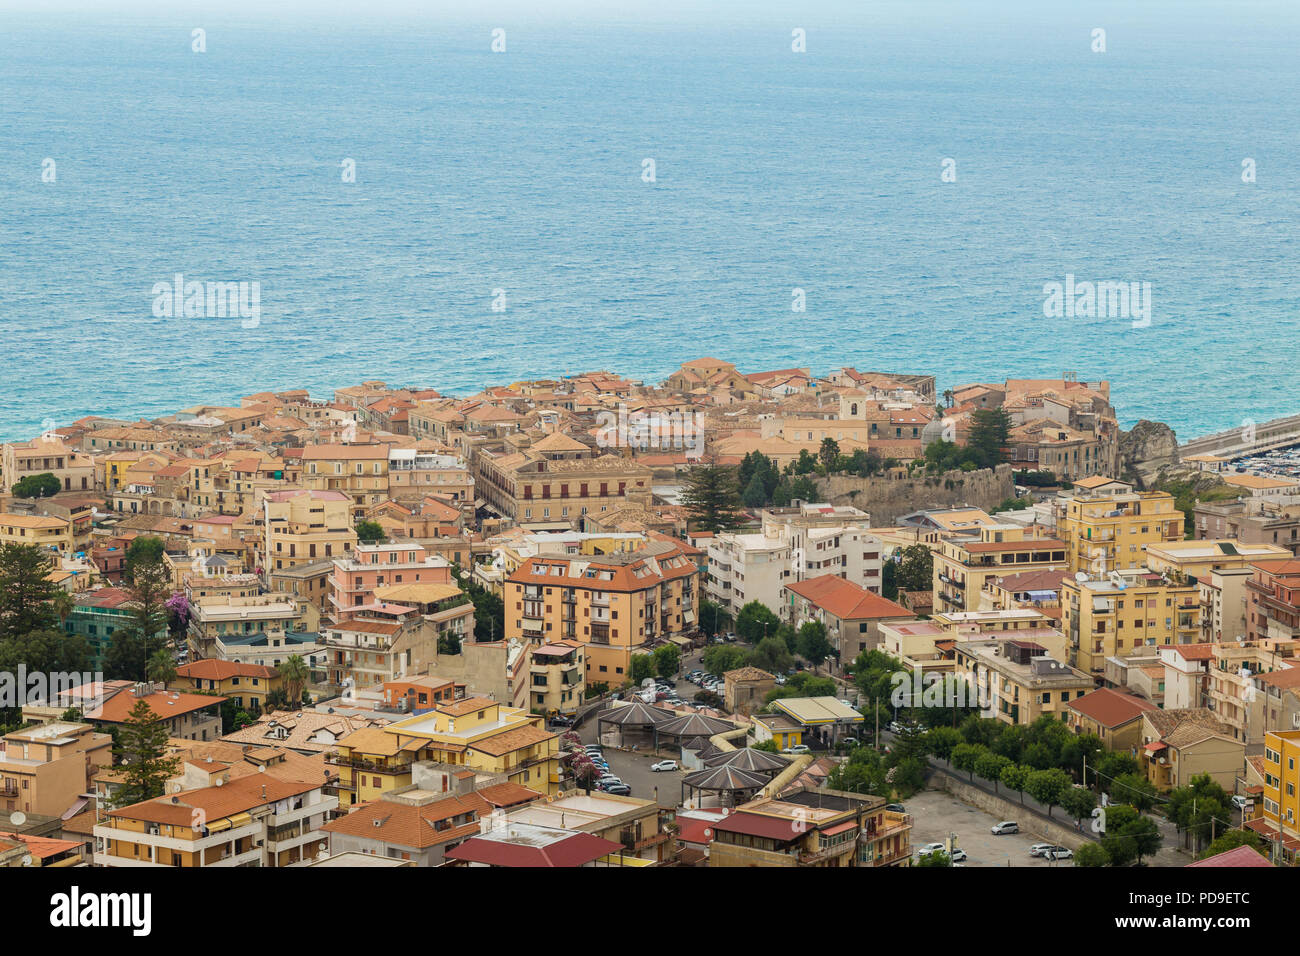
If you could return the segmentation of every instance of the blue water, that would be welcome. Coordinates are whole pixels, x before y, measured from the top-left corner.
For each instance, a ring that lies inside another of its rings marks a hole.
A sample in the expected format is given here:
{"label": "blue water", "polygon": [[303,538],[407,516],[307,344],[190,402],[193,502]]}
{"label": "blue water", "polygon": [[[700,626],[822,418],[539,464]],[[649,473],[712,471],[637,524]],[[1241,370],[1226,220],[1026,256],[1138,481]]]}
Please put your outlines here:
{"label": "blue water", "polygon": [[[490,383],[603,368],[658,381],[685,359],[714,354],[749,370],[800,365],[935,373],[941,386],[1076,371],[1081,379],[1109,378],[1122,421],[1164,419],[1184,437],[1297,411],[1296,211],[1300,195],[1300,3],[935,3],[876,4],[735,4],[639,19],[635,8],[526,16],[468,9],[349,20],[342,15],[220,13],[220,3],[188,3],[180,13],[0,9],[0,438],[28,437],[47,419],[154,416],[267,388],[307,387],[320,394],[370,377],[464,394]],[[192,279],[261,282],[261,327],[220,319],[155,319],[150,289],[179,271]],[[1043,283],[1079,278],[1152,283],[1153,323],[1043,317]],[[808,53],[791,53],[791,28],[807,29]],[[1107,53],[1090,52],[1090,30],[1107,29]],[[507,52],[490,52],[491,29],[507,28]],[[193,27],[207,29],[207,53],[190,52]],[[1256,159],[1258,182],[1241,183],[1241,161]],[[807,312],[791,312],[793,288],[807,290]],[[57,183],[40,181],[44,158],[57,161]],[[941,182],[941,161],[956,159],[957,182]],[[356,160],[357,182],[341,182],[342,159]],[[645,157],[656,160],[657,183],[641,182]],[[505,289],[507,312],[490,310],[496,288]]]}

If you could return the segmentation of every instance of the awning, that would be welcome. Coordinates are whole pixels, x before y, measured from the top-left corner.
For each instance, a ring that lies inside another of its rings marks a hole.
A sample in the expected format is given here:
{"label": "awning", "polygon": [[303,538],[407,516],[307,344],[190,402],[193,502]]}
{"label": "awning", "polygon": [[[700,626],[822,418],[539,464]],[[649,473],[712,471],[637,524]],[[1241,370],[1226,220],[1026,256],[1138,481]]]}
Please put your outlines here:
{"label": "awning", "polygon": [[822,831],[821,832],[823,836],[833,836],[853,830],[857,827],[856,821],[849,821],[844,823],[837,825]]}
{"label": "awning", "polygon": [[1154,753],[1167,748],[1168,745],[1162,741],[1154,741],[1147,744],[1144,749],[1149,753]]}

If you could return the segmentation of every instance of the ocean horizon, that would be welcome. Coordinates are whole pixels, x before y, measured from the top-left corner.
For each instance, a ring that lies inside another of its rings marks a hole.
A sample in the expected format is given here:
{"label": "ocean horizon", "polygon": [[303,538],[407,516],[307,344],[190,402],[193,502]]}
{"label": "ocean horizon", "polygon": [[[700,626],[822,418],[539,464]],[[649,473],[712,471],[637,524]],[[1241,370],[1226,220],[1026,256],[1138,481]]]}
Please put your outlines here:
{"label": "ocean horizon", "polygon": [[[683,361],[711,354],[749,371],[800,366],[934,374],[939,386],[1075,373],[1082,380],[1106,379],[1123,428],[1142,418],[1168,422],[1182,439],[1297,412],[1295,220],[1300,202],[1299,8],[1283,3],[1103,3],[1080,9],[1019,3],[917,3],[663,10],[654,16],[597,9],[377,14],[340,30],[329,9],[282,12],[39,10],[0,5],[0,84],[8,92],[0,121],[0,326],[4,347],[0,440],[22,439],[89,414],[135,420],[265,390],[308,387],[316,398],[369,378],[465,395],[489,385],[603,369],[658,383]],[[155,315],[156,288],[181,274],[188,280],[257,284],[259,321]],[[1146,288],[1150,319],[1046,314],[1047,287],[1069,280]],[[805,31],[806,53],[792,51],[792,30]],[[1106,52],[1093,52],[1094,29],[1105,29]],[[505,52],[492,52],[493,30],[504,29]]]}

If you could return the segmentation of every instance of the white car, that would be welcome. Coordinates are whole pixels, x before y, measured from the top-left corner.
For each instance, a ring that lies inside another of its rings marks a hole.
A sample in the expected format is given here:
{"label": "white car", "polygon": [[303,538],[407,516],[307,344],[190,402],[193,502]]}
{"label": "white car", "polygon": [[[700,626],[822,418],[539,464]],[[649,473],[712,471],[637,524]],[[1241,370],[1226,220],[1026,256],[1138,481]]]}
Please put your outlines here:
{"label": "white car", "polygon": [[961,863],[967,860],[967,854],[960,848],[955,848],[950,855],[951,861],[955,864]]}
{"label": "white car", "polygon": [[1057,846],[1045,852],[1044,856],[1051,861],[1056,861],[1069,860],[1073,858],[1073,854],[1071,850],[1065,847]]}
{"label": "white car", "polygon": [[944,843],[938,842],[934,842],[921,845],[917,847],[917,852],[918,856],[925,856],[935,852],[946,852],[946,847]]}
{"label": "white car", "polygon": [[998,835],[1018,833],[1018,824],[1014,821],[1002,821],[990,828],[993,835]]}
{"label": "white car", "polygon": [[810,753],[810,749],[807,745],[801,744],[797,744],[790,747],[783,748],[782,753],[793,754],[797,755]]}
{"label": "white car", "polygon": [[670,759],[661,761],[651,765],[650,769],[655,772],[668,771],[675,771],[679,769],[678,764],[675,760]]}
{"label": "white car", "polygon": [[1044,856],[1047,852],[1055,847],[1055,844],[1047,843],[1034,843],[1029,849],[1029,855],[1032,857],[1039,857]]}

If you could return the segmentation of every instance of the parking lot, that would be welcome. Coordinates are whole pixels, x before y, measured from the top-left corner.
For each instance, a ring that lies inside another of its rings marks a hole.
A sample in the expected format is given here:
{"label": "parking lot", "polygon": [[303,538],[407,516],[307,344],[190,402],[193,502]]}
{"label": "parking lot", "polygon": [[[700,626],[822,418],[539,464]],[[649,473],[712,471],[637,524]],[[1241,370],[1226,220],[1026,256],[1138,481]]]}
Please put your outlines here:
{"label": "parking lot", "polygon": [[[676,807],[680,799],[682,770],[653,772],[649,767],[661,758],[645,753],[619,750],[605,745],[603,754],[610,767],[610,771],[631,788],[631,796],[643,799],[654,799],[663,807]],[[597,722],[592,718],[581,728],[580,735],[584,743],[601,743],[597,738]],[[617,739],[617,730],[613,734]]]}
{"label": "parking lot", "polygon": [[[1036,843],[1047,842],[1044,838],[1022,829],[1021,833],[996,836],[989,831],[1000,819],[962,802],[942,791],[923,791],[905,802],[906,809],[913,819],[911,839],[913,847],[932,842],[946,842],[951,832],[956,834],[956,845],[968,854],[963,866],[1032,866],[1036,867],[1073,866],[1069,860],[1057,863],[1029,855],[1029,847]],[[1019,820],[1023,827],[1027,821]]]}

